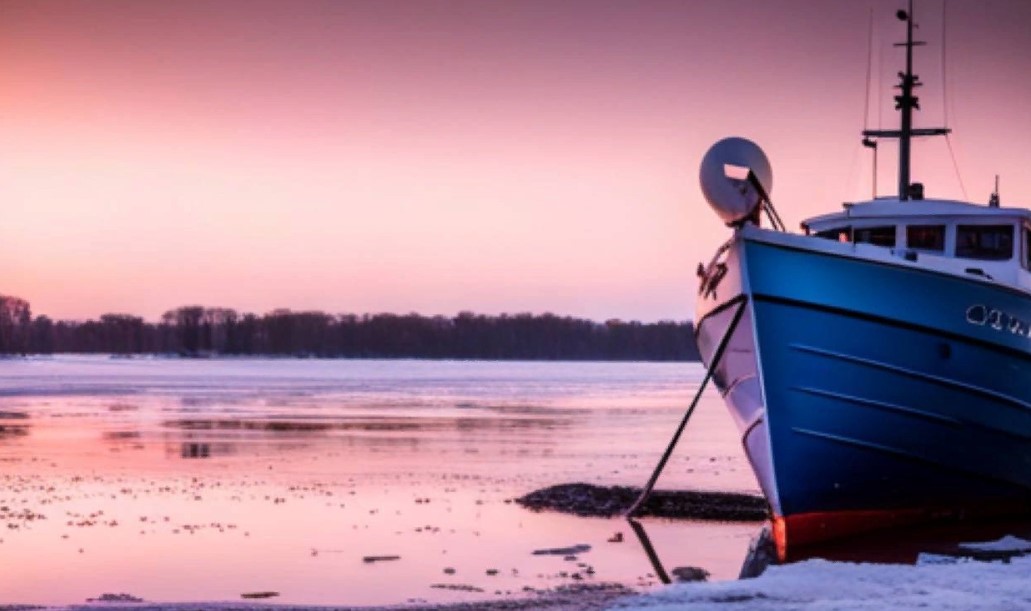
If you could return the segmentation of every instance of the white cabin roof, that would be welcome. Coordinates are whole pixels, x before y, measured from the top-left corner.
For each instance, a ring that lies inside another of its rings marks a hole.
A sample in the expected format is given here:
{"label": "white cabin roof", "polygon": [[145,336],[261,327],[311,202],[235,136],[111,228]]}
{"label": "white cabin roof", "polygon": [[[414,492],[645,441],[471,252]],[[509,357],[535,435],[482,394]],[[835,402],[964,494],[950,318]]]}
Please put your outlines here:
{"label": "white cabin roof", "polygon": [[830,226],[849,222],[854,219],[914,220],[941,217],[979,217],[982,221],[992,217],[1010,220],[1020,218],[1031,221],[1031,211],[1021,208],[995,207],[952,200],[930,199],[902,201],[892,198],[844,204],[844,211],[812,217],[803,221],[802,226],[818,230]]}

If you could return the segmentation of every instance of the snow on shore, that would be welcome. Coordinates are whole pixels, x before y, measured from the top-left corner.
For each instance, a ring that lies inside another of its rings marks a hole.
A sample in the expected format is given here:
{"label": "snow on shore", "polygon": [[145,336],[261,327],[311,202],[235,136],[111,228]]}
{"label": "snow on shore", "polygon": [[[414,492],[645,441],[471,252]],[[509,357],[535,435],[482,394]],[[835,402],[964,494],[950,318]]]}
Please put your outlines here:
{"label": "snow on shore", "polygon": [[1011,535],[1007,535],[998,540],[981,543],[966,543],[959,545],[962,549],[987,552],[1007,552],[1022,553],[1031,552],[1031,542]]}
{"label": "snow on shore", "polygon": [[751,611],[812,610],[871,611],[892,610],[1003,610],[1031,608],[1031,557],[1020,557],[1008,562],[980,562],[967,559],[955,559],[915,565],[859,564],[814,560],[770,568],[760,577],[747,580],[706,583],[677,584],[650,594],[617,601],[611,609],[646,609],[650,611],[669,611],[689,609],[747,610]]}
{"label": "snow on shore", "polygon": [[[676,584],[654,592],[620,597],[619,589],[593,588],[556,592],[537,598],[522,598],[464,603],[409,605],[382,607],[335,607],[244,603],[98,604],[46,607],[45,611],[193,611],[199,608],[226,611],[340,611],[346,609],[373,611],[522,611],[549,609],[555,611],[636,610],[659,611],[705,610],[728,611],[880,611],[884,610],[997,611],[1031,608],[1031,557],[1019,557],[1009,561],[984,562],[946,556],[935,556],[918,565],[862,564],[814,560],[770,568],[759,578],[724,582]],[[30,607],[0,606],[0,611],[21,611]]]}

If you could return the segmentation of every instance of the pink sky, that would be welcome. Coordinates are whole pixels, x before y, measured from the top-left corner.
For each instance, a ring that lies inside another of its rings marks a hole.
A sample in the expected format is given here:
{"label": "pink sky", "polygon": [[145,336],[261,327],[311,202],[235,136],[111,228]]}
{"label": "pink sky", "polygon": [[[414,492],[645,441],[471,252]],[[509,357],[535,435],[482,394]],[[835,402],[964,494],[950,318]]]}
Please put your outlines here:
{"label": "pink sky", "polygon": [[[869,194],[870,155],[861,147],[869,10],[875,8],[876,51],[870,127],[897,125],[889,97],[902,52],[889,46],[903,35],[893,14],[902,1],[828,2],[822,0],[633,2],[331,1],[0,1],[0,292],[27,298],[36,313],[80,319],[115,310],[155,318],[172,307],[192,302],[262,312],[278,307],[345,312],[551,312],[596,318],[685,319],[692,317],[696,263],[708,257],[727,232],[704,205],[697,184],[697,164],[711,142],[732,134],[751,137],[767,151],[775,172],[774,200],[788,225]],[[1003,204],[1031,205],[1031,35],[1031,3],[1021,0],[961,2],[948,2],[949,123],[968,198],[986,202],[996,173],[1001,174]],[[924,83],[918,126],[935,126],[943,120],[941,69],[942,0],[917,2],[922,37],[929,42],[916,59]],[[944,140],[918,142],[913,179],[926,182],[928,196],[963,198]],[[882,148],[881,194],[895,189],[894,151]]]}

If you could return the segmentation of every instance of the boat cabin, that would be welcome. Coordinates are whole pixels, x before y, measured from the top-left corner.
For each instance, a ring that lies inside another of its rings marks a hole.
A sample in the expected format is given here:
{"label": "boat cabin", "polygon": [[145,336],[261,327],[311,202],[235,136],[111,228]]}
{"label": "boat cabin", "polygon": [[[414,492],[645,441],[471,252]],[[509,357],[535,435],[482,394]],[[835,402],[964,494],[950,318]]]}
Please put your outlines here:
{"label": "boat cabin", "polygon": [[871,201],[844,205],[844,211],[812,218],[801,223],[806,235],[854,244],[857,250],[867,251],[869,247],[876,247],[884,253],[943,271],[953,271],[1031,289],[1031,210],[995,207],[948,200],[917,200],[879,199]]}

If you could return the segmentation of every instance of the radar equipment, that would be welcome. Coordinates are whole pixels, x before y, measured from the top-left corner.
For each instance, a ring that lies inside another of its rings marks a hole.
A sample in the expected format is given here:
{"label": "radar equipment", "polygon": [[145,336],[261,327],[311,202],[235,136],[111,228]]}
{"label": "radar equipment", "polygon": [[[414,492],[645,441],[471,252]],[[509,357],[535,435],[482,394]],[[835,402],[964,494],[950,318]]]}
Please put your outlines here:
{"label": "radar equipment", "polygon": [[772,170],[769,160],[759,146],[746,138],[730,137],[716,142],[705,154],[700,165],[700,182],[705,199],[720,218],[729,226],[738,226],[748,221],[756,223],[761,212],[765,211],[774,229],[784,230],[783,223],[773,207],[769,195],[772,185]]}

